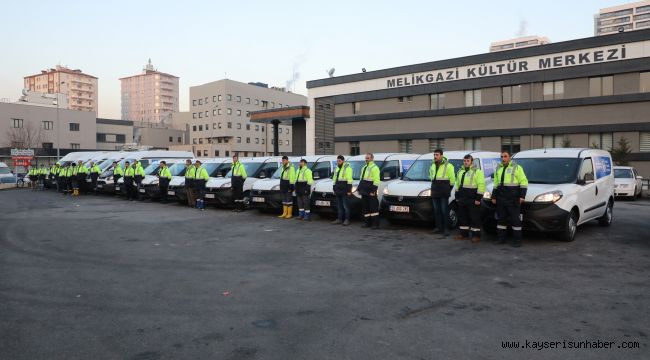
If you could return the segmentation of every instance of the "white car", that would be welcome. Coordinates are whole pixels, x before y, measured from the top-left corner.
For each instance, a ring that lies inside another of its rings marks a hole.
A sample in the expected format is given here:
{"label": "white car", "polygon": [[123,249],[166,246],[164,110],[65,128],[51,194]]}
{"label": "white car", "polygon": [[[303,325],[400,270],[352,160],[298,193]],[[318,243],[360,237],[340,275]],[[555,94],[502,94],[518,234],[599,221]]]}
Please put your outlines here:
{"label": "white car", "polygon": [[[433,213],[433,206],[431,198],[431,180],[429,180],[429,172],[433,159],[433,153],[428,153],[420,156],[405,175],[402,180],[396,181],[387,186],[384,190],[381,208],[383,216],[392,222],[399,221],[430,222],[434,224]],[[442,154],[454,168],[456,175],[463,164],[464,155],[470,154],[474,159],[474,165],[480,167],[484,173],[486,185],[492,181],[491,177],[500,161],[500,154],[496,152],[478,151],[446,151]],[[452,190],[449,202],[449,222],[450,228],[455,228],[458,222],[456,201]]]}
{"label": "white car", "polygon": [[[202,158],[202,165],[207,171],[210,178],[208,182],[213,179],[224,178],[231,168],[232,162],[231,158],[207,158],[209,159]],[[168,189],[168,195],[170,198],[174,198],[178,200],[178,202],[185,203],[187,202],[187,195],[185,187],[185,168],[177,175],[173,176]],[[193,164],[194,160],[192,160]]]}
{"label": "white car", "polygon": [[614,166],[615,190],[615,195],[618,197],[628,197],[635,199],[642,196],[642,176],[639,175],[635,168],[627,166]]}
{"label": "white car", "polygon": [[[603,150],[580,148],[548,148],[522,151],[514,155],[512,160],[523,168],[529,183],[524,203],[521,208],[523,230],[557,233],[563,241],[573,241],[579,225],[596,219],[603,226],[610,226],[613,220],[614,192],[614,179],[613,164],[610,153]],[[490,184],[484,196],[483,206],[487,209],[490,215],[484,217],[486,230],[493,231],[495,227],[494,206],[491,202],[492,183]]]}
{"label": "white car", "polygon": [[[393,153],[378,153],[373,155],[375,164],[380,168],[381,182],[378,191],[378,198],[380,202],[384,193],[383,190],[388,184],[401,178],[408,170],[418,157],[418,154]],[[327,180],[319,182],[314,186],[311,196],[311,212],[321,215],[337,215],[337,203],[333,188],[334,183],[331,178]],[[361,212],[361,195],[357,192],[357,187],[360,181],[361,171],[365,164],[365,154],[353,156],[346,158],[352,169],[353,177],[352,195],[349,201],[351,216],[360,216]]]}

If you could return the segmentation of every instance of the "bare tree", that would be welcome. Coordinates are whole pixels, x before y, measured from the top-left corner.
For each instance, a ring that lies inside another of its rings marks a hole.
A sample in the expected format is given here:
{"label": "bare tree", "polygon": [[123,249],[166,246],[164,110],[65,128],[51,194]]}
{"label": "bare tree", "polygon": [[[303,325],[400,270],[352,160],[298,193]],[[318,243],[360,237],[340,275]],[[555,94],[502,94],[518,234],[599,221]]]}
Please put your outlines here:
{"label": "bare tree", "polygon": [[37,155],[42,148],[43,142],[47,140],[47,135],[39,124],[35,122],[29,121],[24,123],[22,127],[7,129],[5,137],[10,147],[34,149]]}

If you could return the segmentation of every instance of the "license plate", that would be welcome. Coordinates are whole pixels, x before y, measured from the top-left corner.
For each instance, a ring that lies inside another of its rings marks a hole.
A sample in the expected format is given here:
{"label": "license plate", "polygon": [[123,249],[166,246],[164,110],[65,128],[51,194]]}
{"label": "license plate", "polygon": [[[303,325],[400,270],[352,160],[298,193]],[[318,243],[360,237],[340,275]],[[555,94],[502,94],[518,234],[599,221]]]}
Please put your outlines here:
{"label": "license plate", "polygon": [[115,190],[118,191],[120,191],[120,186],[115,186]]}
{"label": "license plate", "polygon": [[167,194],[173,196],[175,195],[175,191],[168,191]]}
{"label": "license plate", "polygon": [[99,184],[98,183],[97,188],[101,189],[102,187],[103,189],[103,185]]}
{"label": "license plate", "polygon": [[316,200],[315,203],[316,207],[317,206],[329,207],[331,203],[329,202],[331,201]]}
{"label": "license plate", "polygon": [[215,195],[213,194],[205,194],[205,198],[215,198]]}
{"label": "license plate", "polygon": [[264,203],[265,202],[265,198],[263,197],[253,197],[252,200],[252,202],[260,203]]}
{"label": "license plate", "polygon": [[144,188],[140,188],[142,189],[139,189],[140,194],[141,193],[145,193],[145,189]]}
{"label": "license plate", "polygon": [[391,212],[408,213],[410,212],[410,208],[407,206],[402,206],[390,205],[389,209]]}
{"label": "license plate", "polygon": [[86,179],[87,184],[88,183],[91,183],[93,181],[90,179]]}

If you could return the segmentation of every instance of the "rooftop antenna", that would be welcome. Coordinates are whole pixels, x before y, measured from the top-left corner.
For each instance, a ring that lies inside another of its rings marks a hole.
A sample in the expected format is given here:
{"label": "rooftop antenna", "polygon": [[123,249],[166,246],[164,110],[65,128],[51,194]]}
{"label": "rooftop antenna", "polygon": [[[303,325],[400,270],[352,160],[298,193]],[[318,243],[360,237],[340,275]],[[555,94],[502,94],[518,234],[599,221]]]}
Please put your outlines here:
{"label": "rooftop antenna", "polygon": [[335,72],[335,68],[330,68],[332,69],[327,70],[327,73],[330,78],[332,78],[333,77]]}

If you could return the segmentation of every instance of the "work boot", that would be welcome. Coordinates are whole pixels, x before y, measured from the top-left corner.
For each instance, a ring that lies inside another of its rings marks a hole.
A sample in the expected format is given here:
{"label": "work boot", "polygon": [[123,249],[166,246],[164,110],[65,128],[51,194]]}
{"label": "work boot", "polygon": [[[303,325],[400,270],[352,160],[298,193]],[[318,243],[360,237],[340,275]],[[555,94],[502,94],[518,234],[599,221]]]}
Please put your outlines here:
{"label": "work boot", "polygon": [[346,226],[350,225],[350,221],[347,219],[345,220],[344,221],[342,225],[344,226]]}
{"label": "work boot", "polygon": [[338,219],[337,219],[333,221],[332,220],[331,224],[336,225],[342,224],[344,222]]}
{"label": "work boot", "polygon": [[299,210],[299,216],[294,219],[297,220],[303,220],[304,218],[304,214],[305,214],[304,210]]}
{"label": "work boot", "polygon": [[305,211],[304,216],[304,221],[309,221],[307,222],[311,221],[311,217],[310,219],[311,213],[307,211]]}
{"label": "work boot", "polygon": [[380,221],[380,220],[379,216],[373,216],[375,217],[371,217],[372,221],[372,229],[375,230],[379,229]]}
{"label": "work boot", "polygon": [[369,217],[365,217],[364,221],[365,219],[363,226],[362,224],[362,228],[370,228],[372,225],[372,221],[371,217],[367,216]]}
{"label": "work boot", "polygon": [[280,218],[285,218],[285,217],[287,213],[287,206],[285,205],[283,205],[283,213],[277,217]]}
{"label": "work boot", "polygon": [[293,216],[293,206],[291,205],[289,206],[287,206],[287,212],[285,216],[283,217],[286,219],[291,219]]}

